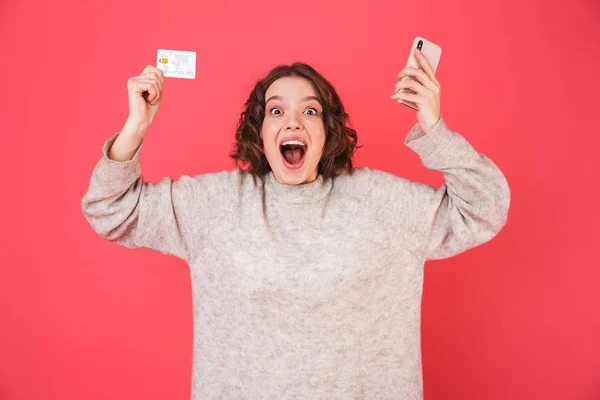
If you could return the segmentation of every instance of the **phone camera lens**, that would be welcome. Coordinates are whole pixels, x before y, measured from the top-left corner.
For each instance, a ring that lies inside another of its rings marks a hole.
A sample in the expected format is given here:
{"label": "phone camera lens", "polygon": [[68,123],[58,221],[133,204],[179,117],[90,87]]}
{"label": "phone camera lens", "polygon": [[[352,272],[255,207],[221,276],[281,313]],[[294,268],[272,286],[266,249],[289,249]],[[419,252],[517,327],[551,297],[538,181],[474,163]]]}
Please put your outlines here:
{"label": "phone camera lens", "polygon": [[419,40],[417,47],[420,51],[421,50],[423,45],[423,41],[421,40]]}

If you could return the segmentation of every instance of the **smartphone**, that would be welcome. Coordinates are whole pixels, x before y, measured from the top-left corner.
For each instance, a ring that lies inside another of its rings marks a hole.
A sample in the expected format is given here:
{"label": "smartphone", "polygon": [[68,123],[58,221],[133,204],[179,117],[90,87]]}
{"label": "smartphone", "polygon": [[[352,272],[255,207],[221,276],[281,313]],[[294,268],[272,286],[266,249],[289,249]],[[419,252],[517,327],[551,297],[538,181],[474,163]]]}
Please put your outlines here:
{"label": "smartphone", "polygon": [[[423,37],[417,36],[414,40],[411,49],[406,66],[413,68],[420,68],[420,65],[417,60],[414,53],[416,49],[419,49],[423,54],[431,66],[435,74],[441,57],[442,50],[441,47]],[[400,100],[401,103],[413,109],[417,110],[416,103]],[[400,92],[407,92],[415,95],[415,92],[409,89],[401,89]],[[410,79],[415,79],[414,77],[406,76],[401,80]]]}

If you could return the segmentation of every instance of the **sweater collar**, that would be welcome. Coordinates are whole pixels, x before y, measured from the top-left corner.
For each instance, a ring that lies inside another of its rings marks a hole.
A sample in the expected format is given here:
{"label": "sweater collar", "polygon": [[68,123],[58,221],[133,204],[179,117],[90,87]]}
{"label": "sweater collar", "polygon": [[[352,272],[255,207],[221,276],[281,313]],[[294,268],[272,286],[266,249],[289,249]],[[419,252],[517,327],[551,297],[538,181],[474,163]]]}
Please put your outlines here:
{"label": "sweater collar", "polygon": [[332,178],[324,179],[322,175],[318,174],[317,178],[313,182],[294,185],[280,183],[276,180],[272,170],[265,177],[265,191],[267,195],[281,201],[288,203],[310,203],[318,201],[322,199],[330,193],[333,182]]}

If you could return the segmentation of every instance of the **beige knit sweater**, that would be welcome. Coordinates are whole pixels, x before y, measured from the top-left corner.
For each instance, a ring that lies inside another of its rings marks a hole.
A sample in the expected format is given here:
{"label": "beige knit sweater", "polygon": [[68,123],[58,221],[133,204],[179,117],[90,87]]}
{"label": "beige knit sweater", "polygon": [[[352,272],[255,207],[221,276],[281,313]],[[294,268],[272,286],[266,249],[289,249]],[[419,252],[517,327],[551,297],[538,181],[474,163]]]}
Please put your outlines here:
{"label": "beige knit sweater", "polygon": [[107,158],[107,152],[118,133],[106,141],[82,202],[84,217],[101,237],[132,249],[146,247],[187,260],[190,269],[194,312],[194,345],[191,399],[423,399],[420,324],[424,261],[454,256],[492,239],[506,223],[511,194],[505,177],[492,161],[472,148],[462,135],[449,130],[442,118],[427,136],[416,124],[407,135],[405,144],[419,155],[425,167],[443,172],[446,183],[438,188],[365,167],[326,180],[320,176],[312,183],[294,186],[277,183],[272,174],[256,178],[238,169],[172,179],[166,178],[155,184],[143,180],[139,159],[140,147],[132,160],[118,163]]}

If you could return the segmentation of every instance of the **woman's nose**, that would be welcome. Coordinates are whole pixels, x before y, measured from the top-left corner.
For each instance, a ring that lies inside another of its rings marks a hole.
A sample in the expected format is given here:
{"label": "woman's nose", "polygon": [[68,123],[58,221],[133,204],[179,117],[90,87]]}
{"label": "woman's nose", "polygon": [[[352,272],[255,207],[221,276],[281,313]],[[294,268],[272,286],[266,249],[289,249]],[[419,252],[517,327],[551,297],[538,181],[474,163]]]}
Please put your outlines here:
{"label": "woman's nose", "polygon": [[302,124],[299,118],[296,114],[297,113],[290,113],[290,115],[286,122],[286,130],[301,130],[302,128]]}

